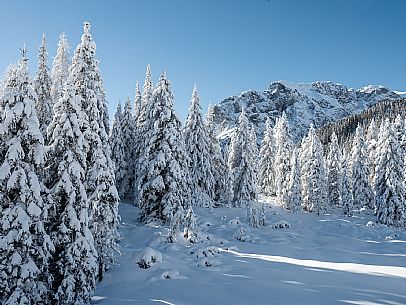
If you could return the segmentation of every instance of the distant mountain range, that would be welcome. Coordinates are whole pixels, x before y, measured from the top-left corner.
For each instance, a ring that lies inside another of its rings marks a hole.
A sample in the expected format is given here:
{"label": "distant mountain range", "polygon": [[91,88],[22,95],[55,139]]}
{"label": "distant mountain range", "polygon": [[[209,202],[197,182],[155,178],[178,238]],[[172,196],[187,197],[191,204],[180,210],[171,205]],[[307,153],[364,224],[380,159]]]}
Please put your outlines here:
{"label": "distant mountain range", "polygon": [[337,83],[329,82],[300,83],[296,84],[283,81],[272,82],[266,90],[262,91],[249,90],[223,100],[214,106],[214,121],[217,125],[220,136],[227,136],[237,123],[242,107],[245,108],[250,121],[256,126],[259,142],[262,138],[266,118],[269,117],[274,122],[285,111],[289,120],[292,134],[295,141],[299,141],[306,133],[312,122],[317,128],[351,115],[359,113],[384,100],[396,100],[406,95],[402,92],[396,92],[381,86],[368,86],[356,90]]}

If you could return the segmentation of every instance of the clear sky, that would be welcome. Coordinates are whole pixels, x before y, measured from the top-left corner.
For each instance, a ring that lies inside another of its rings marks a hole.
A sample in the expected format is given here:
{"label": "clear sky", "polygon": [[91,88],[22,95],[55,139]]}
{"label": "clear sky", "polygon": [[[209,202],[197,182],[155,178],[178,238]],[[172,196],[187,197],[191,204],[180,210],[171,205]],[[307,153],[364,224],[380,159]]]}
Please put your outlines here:
{"label": "clear sky", "polygon": [[36,71],[37,61],[36,56],[42,33],[46,32],[51,65],[60,32],[65,31],[70,41],[72,54],[81,37],[83,21],[91,21],[92,33],[98,48],[97,53],[112,114],[119,99],[134,95],[136,80],[144,81],[146,64],[151,63],[154,82],[165,68],[172,83],[175,96],[175,106],[183,120],[185,118],[194,82],[198,84],[204,111],[210,100],[214,103],[228,96],[250,89],[265,89],[270,82],[281,79],[293,82],[310,82],[318,80],[330,80],[356,88],[370,84],[384,85],[396,90],[406,90],[406,0],[135,0],[131,1],[109,0],[88,1],[74,0],[39,0],[35,1],[15,0],[0,2],[0,39],[2,43],[0,61],[1,71],[19,58],[18,50],[25,42],[28,49],[32,74]]}

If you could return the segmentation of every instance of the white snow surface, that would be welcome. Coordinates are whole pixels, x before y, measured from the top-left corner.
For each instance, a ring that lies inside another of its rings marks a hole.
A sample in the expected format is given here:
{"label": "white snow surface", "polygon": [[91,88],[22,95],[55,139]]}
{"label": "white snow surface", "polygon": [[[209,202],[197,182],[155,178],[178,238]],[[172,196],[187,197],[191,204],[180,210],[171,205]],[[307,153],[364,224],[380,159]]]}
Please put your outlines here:
{"label": "white snow surface", "polygon": [[395,91],[396,94],[404,98],[406,98],[406,91]]}
{"label": "white snow surface", "polygon": [[[406,303],[406,232],[377,224],[373,216],[354,211],[354,216],[349,218],[342,215],[341,211],[319,216],[305,212],[291,213],[275,205],[272,199],[262,198],[259,204],[266,203],[268,226],[258,228],[249,227],[246,223],[246,209],[224,208],[213,209],[195,208],[198,219],[200,243],[190,244],[180,238],[174,244],[164,243],[169,231],[164,227],[156,225],[143,225],[137,222],[138,209],[124,202],[120,207],[121,221],[120,228],[122,253],[115,267],[98,286],[93,302],[99,304],[151,304],[198,305],[217,304],[221,305],[300,304],[360,304],[364,305],[389,304],[397,305]],[[136,261],[146,253],[162,254],[162,262],[159,258],[149,269],[141,269]],[[239,241],[233,237],[244,226],[245,242]],[[274,229],[271,224],[286,222],[291,227]]]}

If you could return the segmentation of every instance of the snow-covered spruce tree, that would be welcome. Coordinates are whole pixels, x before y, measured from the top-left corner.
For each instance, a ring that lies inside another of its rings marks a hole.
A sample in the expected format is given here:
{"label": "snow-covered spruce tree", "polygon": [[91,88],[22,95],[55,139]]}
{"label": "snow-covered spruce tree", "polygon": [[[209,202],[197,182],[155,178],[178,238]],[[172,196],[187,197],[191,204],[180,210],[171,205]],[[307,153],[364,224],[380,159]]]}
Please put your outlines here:
{"label": "snow-covered spruce tree", "polygon": [[[5,94],[5,89],[7,86],[8,85],[14,86],[10,84],[16,81],[16,73],[18,66],[15,64],[10,64],[6,69],[4,73],[4,77],[1,81],[0,96],[3,96],[4,92]],[[2,113],[4,109],[4,105],[0,104],[0,112]],[[1,124],[1,119],[2,117],[0,114],[0,122]]]}
{"label": "snow-covered spruce tree", "polygon": [[133,198],[134,194],[135,178],[135,153],[136,123],[133,114],[130,98],[126,98],[123,114],[121,120],[121,125],[122,137],[124,152],[124,157],[126,161],[125,176],[121,184],[121,192],[120,197],[128,199]]}
{"label": "snow-covered spruce tree", "polygon": [[334,131],[331,137],[331,141],[329,147],[329,151],[327,157],[327,172],[328,194],[329,204],[334,207],[339,207],[342,205],[341,198],[341,191],[342,183],[341,178],[342,180],[341,173],[342,175],[341,164],[342,158],[336,134]]}
{"label": "snow-covered spruce tree", "polygon": [[[403,152],[403,156],[405,159],[404,155],[405,157],[406,149],[406,124],[405,126],[406,122],[406,116],[404,117],[403,128],[403,134],[401,138],[400,143],[399,142],[402,152]],[[405,161],[406,163],[406,160]]]}
{"label": "snow-covered spruce tree", "polygon": [[188,169],[189,163],[187,154],[185,150],[181,130],[181,124],[173,108],[173,96],[169,80],[167,79],[165,75],[161,75],[157,87],[153,93],[151,106],[146,114],[146,125],[144,127],[146,145],[140,164],[144,165],[141,169],[138,188],[139,192],[140,221],[145,222],[152,220],[159,220],[170,224],[171,228],[176,231],[180,223],[186,224],[183,211],[191,210],[191,203],[190,188],[192,185]]}
{"label": "snow-covered spruce tree", "polygon": [[261,208],[261,210],[259,212],[259,226],[266,226],[267,224],[267,220],[266,216],[267,216],[265,203],[262,203]]}
{"label": "snow-covered spruce tree", "polygon": [[45,139],[47,132],[46,130],[52,119],[53,113],[53,102],[51,96],[51,89],[52,83],[49,69],[47,65],[48,58],[48,54],[46,46],[46,38],[44,33],[43,35],[41,44],[38,51],[38,68],[37,73],[34,79],[34,88],[37,95],[37,99],[35,105],[39,122],[40,124],[40,129]]}
{"label": "snow-covered spruce tree", "polygon": [[99,281],[103,276],[105,270],[109,268],[113,259],[113,251],[117,249],[118,209],[119,197],[115,186],[114,165],[111,159],[111,150],[108,138],[108,121],[107,104],[101,74],[98,66],[98,62],[95,58],[96,45],[90,33],[90,23],[84,22],[84,33],[74,53],[70,70],[70,80],[75,89],[75,93],[80,99],[82,110],[89,122],[88,128],[82,130],[87,144],[86,167],[86,176],[85,187],[91,209],[91,228],[94,238],[95,246],[98,253]]}
{"label": "snow-covered spruce tree", "polygon": [[[256,127],[251,123],[249,127],[249,141],[250,141],[252,145],[251,147],[252,151],[252,155],[254,162],[254,168],[256,174],[257,172],[259,151],[257,143],[258,143],[257,138],[256,131]],[[257,175],[254,176],[257,177]]]}
{"label": "snow-covered spruce tree", "polygon": [[220,144],[215,132],[214,125],[209,123],[208,121],[205,121],[206,127],[208,133],[209,141],[209,154],[211,154],[213,175],[215,183],[214,190],[214,200],[216,206],[227,205],[229,198],[229,194],[228,190],[226,186],[227,168],[221,151]]}
{"label": "snow-covered spruce tree", "polygon": [[365,143],[364,132],[362,127],[358,126],[356,132],[353,142],[350,159],[351,190],[353,196],[354,206],[359,209],[364,206],[365,206],[372,210],[374,209],[374,203],[372,189],[369,183],[369,166],[367,152]]}
{"label": "snow-covered spruce tree", "polygon": [[150,65],[147,65],[146,71],[146,75],[144,83],[143,90],[141,97],[140,105],[136,123],[137,126],[136,131],[135,150],[134,148],[135,154],[134,158],[135,160],[135,184],[134,201],[135,205],[138,205],[140,201],[140,191],[137,187],[140,185],[141,173],[145,168],[145,164],[142,163],[146,150],[147,142],[150,140],[146,138],[146,134],[149,127],[147,120],[147,116],[150,110],[152,100],[153,88]]}
{"label": "snow-covered spruce tree", "polygon": [[275,148],[276,146],[275,158],[274,163],[275,169],[275,178],[276,194],[281,205],[287,207],[289,199],[289,178],[291,170],[290,158],[292,154],[293,150],[293,144],[290,132],[289,127],[288,121],[285,113],[283,113],[282,117],[278,119],[274,130]]}
{"label": "snow-covered spruce tree", "polygon": [[122,120],[122,108],[120,102],[117,107],[113,122],[111,131],[110,136],[110,144],[112,153],[111,157],[115,167],[115,180],[117,188],[120,198],[124,192],[123,187],[123,183],[126,178],[127,159],[125,157],[124,151],[124,147],[125,143],[123,142],[122,127],[121,118]]}
{"label": "snow-covered spruce tree", "polygon": [[379,222],[391,226],[403,227],[406,226],[406,194],[404,178],[404,166],[401,160],[401,152],[394,129],[387,118],[379,135],[377,146],[375,178],[376,210],[376,214]]}
{"label": "snow-covered spruce tree", "polygon": [[306,211],[313,212],[320,214],[325,212],[328,200],[327,195],[327,175],[326,171],[322,145],[317,136],[313,125],[311,125],[306,139],[302,148],[302,156],[301,165],[302,163],[301,172],[302,195],[303,207]]}
{"label": "snow-covered spruce tree", "polygon": [[[253,124],[251,124],[249,130],[249,143],[251,143],[251,150],[250,154],[252,158],[252,164],[254,175],[253,173],[254,181],[254,185],[257,196],[258,198],[257,176],[258,157],[259,153],[257,143],[257,139],[256,132],[255,128]],[[263,224],[260,224],[260,217],[259,212],[257,208],[254,204],[251,204],[247,212],[249,222],[251,226],[256,227]]]}
{"label": "snow-covered spruce tree", "polygon": [[395,133],[396,138],[400,146],[404,132],[404,128],[403,123],[404,125],[404,119],[400,116],[402,115],[398,114],[395,119],[393,125],[393,126]]}
{"label": "snow-covered spruce tree", "polygon": [[289,190],[288,194],[289,198],[287,208],[291,211],[296,212],[300,211],[302,202],[301,196],[300,181],[300,166],[298,156],[297,149],[295,148],[292,154],[291,163],[291,170],[289,184]]}
{"label": "snow-covered spruce tree", "polygon": [[248,221],[254,226],[258,226],[258,212],[256,209],[255,204],[257,201],[257,191],[255,171],[255,149],[256,143],[252,143],[252,136],[249,129],[249,123],[244,108],[243,108],[240,115],[238,128],[234,134],[231,143],[228,164],[232,179],[232,204],[236,207],[247,207]]}
{"label": "snow-covered spruce tree", "polygon": [[203,120],[200,104],[199,95],[195,84],[193,91],[188,114],[183,131],[186,150],[190,159],[190,175],[193,183],[192,190],[192,203],[198,206],[205,207],[214,207],[215,187],[216,182],[214,175],[214,168],[213,159],[211,153],[211,145],[209,135]]}
{"label": "snow-covered spruce tree", "polygon": [[378,129],[377,127],[374,119],[372,119],[368,127],[366,137],[367,151],[369,163],[369,170],[370,172],[369,177],[369,181],[373,190],[374,187],[375,165],[376,161],[375,160],[376,148],[378,137]]}
{"label": "snow-covered spruce tree", "polygon": [[404,162],[405,160],[404,156],[406,143],[405,141],[406,139],[406,130],[404,125],[405,121],[403,117],[402,118],[400,114],[398,114],[395,120],[393,125],[396,137],[398,141],[401,152],[401,161]]}
{"label": "snow-covered spruce tree", "polygon": [[134,113],[135,123],[136,121],[137,123],[140,112],[142,96],[141,93],[139,81],[137,81],[136,84],[136,90],[134,100]]}
{"label": "snow-covered spruce tree", "polygon": [[86,157],[85,137],[81,130],[87,127],[88,122],[81,108],[81,97],[76,95],[75,89],[68,81],[64,95],[54,106],[55,115],[48,129],[49,143],[49,152],[47,160],[45,185],[51,190],[51,200],[53,204],[50,215],[50,233],[55,246],[55,252],[51,260],[50,269],[52,273],[54,298],[53,303],[60,304],[89,304],[95,288],[95,279],[98,267],[97,260],[97,254],[94,244],[94,239],[89,227],[89,212],[90,208],[84,185],[85,179]]}
{"label": "snow-covered spruce tree", "polygon": [[0,261],[0,304],[49,304],[50,288],[50,278],[48,272],[48,263],[53,249],[53,245],[45,227],[48,211],[48,202],[42,199],[40,182],[38,173],[44,162],[44,142],[35,110],[36,96],[28,70],[28,62],[23,51],[23,55],[14,74],[6,81],[6,86],[0,100],[2,106],[0,130]]}
{"label": "snow-covered spruce tree", "polygon": [[345,154],[344,155],[343,159],[342,157],[341,168],[341,202],[343,209],[343,214],[347,216],[352,216],[353,214],[353,198],[351,190],[351,183],[349,175],[349,172],[347,164],[347,158]]}
{"label": "snow-covered spruce tree", "polygon": [[265,128],[264,137],[261,146],[259,154],[258,179],[258,185],[260,190],[263,194],[268,196],[275,194],[275,170],[274,163],[275,151],[275,147],[273,135],[273,130],[270,119],[268,118],[265,124]]}
{"label": "snow-covered spruce tree", "polygon": [[146,124],[146,118],[147,114],[149,111],[149,107],[152,99],[152,95],[154,90],[151,73],[151,69],[150,65],[147,65],[146,71],[146,75],[143,87],[140,106],[139,110],[139,114],[137,118],[137,127],[140,128],[145,124]]}
{"label": "snow-covered spruce tree", "polygon": [[61,33],[59,39],[57,51],[56,55],[53,61],[52,69],[51,74],[52,83],[51,90],[51,94],[52,100],[56,103],[59,99],[59,98],[63,96],[63,89],[69,75],[69,52],[70,46],[67,37],[65,33]]}
{"label": "snow-covered spruce tree", "polygon": [[206,112],[205,118],[205,122],[208,129],[208,130],[212,131],[214,135],[218,135],[218,134],[220,131],[220,129],[218,125],[215,121],[215,110],[214,106],[210,103],[208,107],[207,114]]}

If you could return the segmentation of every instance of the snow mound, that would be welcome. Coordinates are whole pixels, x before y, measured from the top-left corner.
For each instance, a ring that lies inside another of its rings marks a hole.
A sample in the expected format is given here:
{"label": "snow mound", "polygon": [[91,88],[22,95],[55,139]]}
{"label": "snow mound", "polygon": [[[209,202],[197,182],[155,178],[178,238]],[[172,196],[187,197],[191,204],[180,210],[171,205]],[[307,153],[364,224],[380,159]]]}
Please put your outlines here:
{"label": "snow mound", "polygon": [[215,267],[221,265],[221,263],[218,259],[210,258],[202,258],[204,259],[200,260],[197,266],[200,267]]}
{"label": "snow mound", "polygon": [[214,257],[214,256],[219,254],[220,253],[220,249],[219,248],[214,246],[210,246],[203,249],[199,249],[191,251],[191,254],[195,256],[197,258]]}
{"label": "snow mound", "polygon": [[156,263],[162,262],[162,253],[149,247],[146,247],[139,258],[137,262],[138,266],[143,269],[147,269],[151,267]]}
{"label": "snow mound", "polygon": [[175,270],[168,270],[170,271],[166,271],[161,274],[161,279],[166,279],[164,280],[171,279],[187,279],[187,277],[180,275],[179,271]]}
{"label": "snow mound", "polygon": [[375,227],[376,223],[372,221],[368,221],[366,225],[366,227]]}
{"label": "snow mound", "polygon": [[181,275],[179,271],[175,269],[171,270],[167,270],[163,272],[158,276],[151,277],[148,281],[148,283],[154,283],[172,279],[177,280],[188,279],[188,277]]}
{"label": "snow mound", "polygon": [[287,221],[281,220],[277,222],[276,222],[271,225],[272,228],[277,229],[291,228],[290,222],[289,224]]}
{"label": "snow mound", "polygon": [[239,217],[235,217],[235,218],[230,220],[228,223],[230,225],[235,225],[233,226],[239,225],[241,224],[241,220],[240,222]]}
{"label": "snow mound", "polygon": [[384,238],[386,239],[384,240],[394,240],[398,239],[399,235],[395,232],[393,233],[392,233]]}

